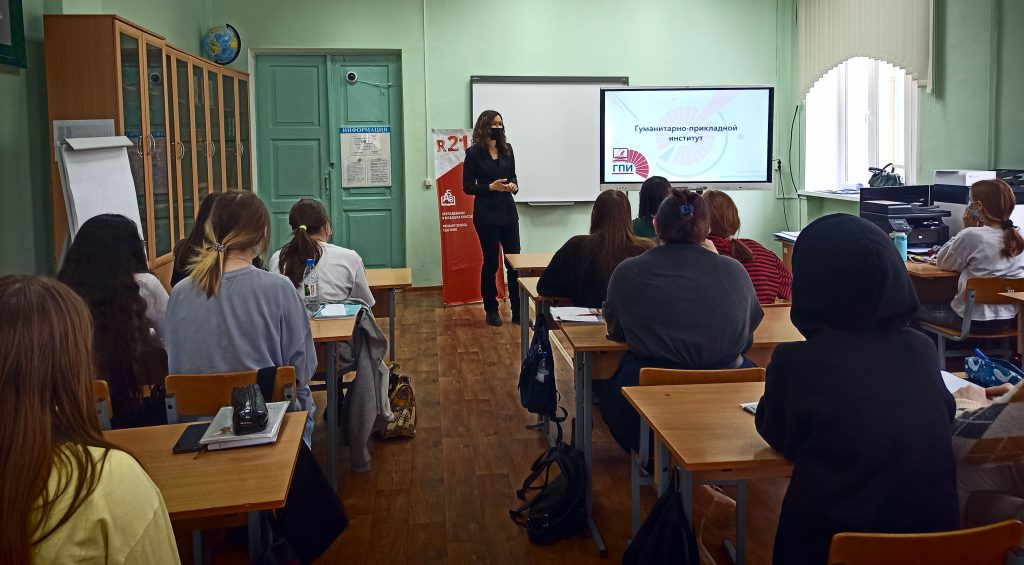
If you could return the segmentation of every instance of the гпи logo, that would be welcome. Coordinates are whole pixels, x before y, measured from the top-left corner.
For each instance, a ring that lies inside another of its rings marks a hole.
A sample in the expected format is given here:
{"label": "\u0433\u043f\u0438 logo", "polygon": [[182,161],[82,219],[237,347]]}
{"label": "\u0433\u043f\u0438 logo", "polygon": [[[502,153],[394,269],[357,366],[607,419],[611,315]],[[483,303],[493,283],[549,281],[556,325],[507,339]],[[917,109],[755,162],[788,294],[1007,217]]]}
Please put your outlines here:
{"label": "\u0433\u043f\u0438 logo", "polygon": [[645,179],[649,176],[649,165],[647,160],[641,152],[626,148],[613,148],[612,153],[612,174],[635,174]]}

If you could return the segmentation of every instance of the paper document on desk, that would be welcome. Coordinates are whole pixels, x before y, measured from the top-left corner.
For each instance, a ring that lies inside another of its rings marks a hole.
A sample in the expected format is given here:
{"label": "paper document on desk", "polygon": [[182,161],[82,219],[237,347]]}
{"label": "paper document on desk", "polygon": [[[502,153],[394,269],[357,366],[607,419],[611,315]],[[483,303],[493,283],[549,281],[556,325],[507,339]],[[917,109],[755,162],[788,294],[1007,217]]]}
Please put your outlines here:
{"label": "paper document on desk", "polygon": [[798,231],[781,231],[773,234],[775,239],[792,243],[796,242],[800,232]]}
{"label": "paper document on desk", "polygon": [[318,319],[327,319],[353,317],[357,315],[361,307],[357,304],[324,304],[315,317]]}
{"label": "paper document on desk", "polygon": [[559,321],[564,322],[599,323],[603,322],[599,309],[578,307],[552,307],[549,311],[554,318]]}
{"label": "paper document on desk", "polygon": [[940,373],[946,386],[950,393],[953,393],[962,388],[970,386],[978,386],[965,379],[956,376],[951,373],[944,371],[940,371]]}

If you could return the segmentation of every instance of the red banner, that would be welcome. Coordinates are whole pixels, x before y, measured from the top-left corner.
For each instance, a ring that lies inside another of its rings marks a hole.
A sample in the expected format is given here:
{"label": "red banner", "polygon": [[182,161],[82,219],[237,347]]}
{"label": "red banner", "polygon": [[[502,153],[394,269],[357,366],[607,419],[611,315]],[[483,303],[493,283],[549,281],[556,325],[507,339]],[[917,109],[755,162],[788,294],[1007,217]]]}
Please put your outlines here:
{"label": "red banner", "polygon": [[[473,222],[473,196],[466,195],[462,189],[463,165],[470,132],[464,129],[434,129],[433,134],[434,139],[436,187],[440,225],[443,295],[445,305],[456,305],[482,301],[480,290],[480,273],[482,265],[482,254]],[[499,299],[505,298],[503,268],[499,268],[496,277]],[[503,267],[502,259],[498,266]]]}

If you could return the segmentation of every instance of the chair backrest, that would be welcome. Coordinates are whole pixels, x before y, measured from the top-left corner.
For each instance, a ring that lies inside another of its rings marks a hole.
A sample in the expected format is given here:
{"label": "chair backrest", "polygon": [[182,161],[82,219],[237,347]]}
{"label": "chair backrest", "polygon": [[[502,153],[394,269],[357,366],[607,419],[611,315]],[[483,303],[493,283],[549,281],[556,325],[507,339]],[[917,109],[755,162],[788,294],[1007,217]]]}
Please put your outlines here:
{"label": "chair backrest", "polygon": [[1006,297],[1000,296],[1000,293],[1012,291],[1016,292],[1024,291],[1024,278],[969,278],[966,283],[965,288],[968,298],[973,298],[973,304],[1017,304],[1017,302]]}
{"label": "chair backrest", "polygon": [[100,423],[101,429],[106,430],[111,429],[112,407],[108,382],[100,379],[94,379],[92,382],[92,388],[95,404],[96,413]]}
{"label": "chair backrest", "polygon": [[953,531],[921,534],[891,534],[839,533],[832,538],[828,561],[829,565],[891,565],[911,563],[927,563],[931,565],[957,565],[968,563],[975,565],[1004,565],[1009,551],[1019,547],[1024,529],[1024,523],[1018,520],[1009,520],[980,527]]}
{"label": "chair backrest", "polygon": [[[165,380],[166,402],[168,423],[177,423],[180,417],[194,418],[215,415],[221,407],[229,406],[231,402],[231,393],[234,388],[257,383],[257,370],[240,372],[209,374],[186,374],[168,375]],[[287,366],[277,368],[271,401],[289,401],[294,398],[295,382],[295,367]]]}
{"label": "chair backrest", "polygon": [[639,377],[639,386],[648,386],[694,384],[734,383],[751,382],[765,382],[765,368],[728,369],[720,370],[684,370],[649,368],[642,368]]}

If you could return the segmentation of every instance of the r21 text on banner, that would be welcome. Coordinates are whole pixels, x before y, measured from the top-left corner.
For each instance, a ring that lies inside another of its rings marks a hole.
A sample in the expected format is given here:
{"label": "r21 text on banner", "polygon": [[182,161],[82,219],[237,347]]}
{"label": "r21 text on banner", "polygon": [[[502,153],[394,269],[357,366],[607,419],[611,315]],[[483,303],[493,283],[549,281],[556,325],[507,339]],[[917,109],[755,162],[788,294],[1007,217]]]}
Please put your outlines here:
{"label": "r21 text on banner", "polygon": [[[445,305],[463,304],[481,301],[480,276],[482,265],[482,255],[477,235],[473,223],[473,197],[464,193],[462,188],[465,153],[469,143],[470,131],[465,129],[433,129],[436,187],[440,225],[443,295]],[[504,298],[504,270],[499,268],[496,275],[499,298]]]}

